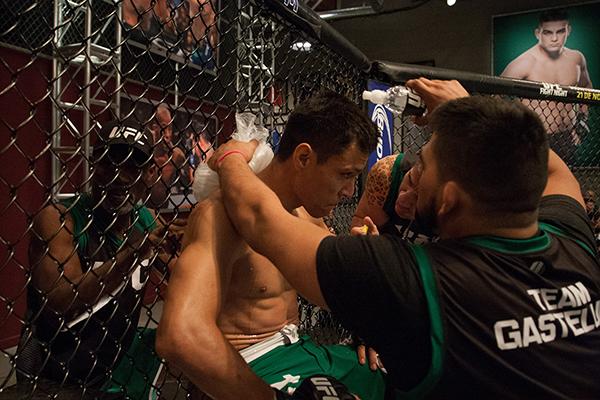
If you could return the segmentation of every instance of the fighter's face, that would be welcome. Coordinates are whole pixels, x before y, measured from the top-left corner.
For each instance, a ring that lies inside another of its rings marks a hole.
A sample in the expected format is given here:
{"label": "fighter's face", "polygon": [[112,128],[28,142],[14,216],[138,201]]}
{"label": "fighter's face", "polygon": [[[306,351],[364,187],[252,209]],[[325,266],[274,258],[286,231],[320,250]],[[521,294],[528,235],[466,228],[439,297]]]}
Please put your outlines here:
{"label": "fighter's face", "polygon": [[416,192],[417,196],[416,203],[416,214],[415,218],[418,222],[418,224],[424,231],[423,233],[430,235],[437,232],[437,217],[439,193],[441,185],[437,163],[433,151],[433,146],[435,146],[435,133],[431,139],[422,149],[419,155],[419,160],[413,168],[417,168],[420,173]]}
{"label": "fighter's face", "polygon": [[328,215],[341,200],[353,196],[357,177],[365,167],[368,155],[361,151],[356,145],[352,144],[341,153],[330,157],[326,162],[319,164],[316,157],[311,158],[308,165],[299,174],[294,189],[304,208],[314,217],[322,217]]}
{"label": "fighter's face", "polygon": [[563,48],[570,32],[570,26],[567,21],[549,21],[541,24],[536,31],[536,36],[541,47],[548,52],[553,53],[560,52]]}

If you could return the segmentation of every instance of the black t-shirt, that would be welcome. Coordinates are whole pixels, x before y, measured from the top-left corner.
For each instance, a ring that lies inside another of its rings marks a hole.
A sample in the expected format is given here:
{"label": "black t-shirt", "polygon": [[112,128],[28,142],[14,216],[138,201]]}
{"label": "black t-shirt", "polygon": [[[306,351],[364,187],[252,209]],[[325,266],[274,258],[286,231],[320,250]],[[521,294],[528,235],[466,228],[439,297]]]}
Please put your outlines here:
{"label": "black t-shirt", "polygon": [[394,236],[326,238],[320,245],[317,255],[318,277],[326,302],[340,320],[379,352],[397,391],[437,398],[479,397],[484,398],[600,398],[600,382],[596,376],[600,361],[600,273],[592,230],[583,208],[572,199],[565,196],[549,196],[542,199],[540,210],[540,232],[534,237],[523,241],[486,236],[441,241],[420,246],[409,244]]}

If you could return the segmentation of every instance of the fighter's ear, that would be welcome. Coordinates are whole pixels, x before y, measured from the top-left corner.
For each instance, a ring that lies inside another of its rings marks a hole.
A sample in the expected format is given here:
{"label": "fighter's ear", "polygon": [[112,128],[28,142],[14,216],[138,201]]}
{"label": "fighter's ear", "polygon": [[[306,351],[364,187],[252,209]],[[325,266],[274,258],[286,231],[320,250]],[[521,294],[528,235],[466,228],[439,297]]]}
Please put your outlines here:
{"label": "fighter's ear", "polygon": [[297,145],[292,155],[292,157],[295,168],[299,169],[303,169],[309,164],[310,160],[316,156],[309,143],[301,143]]}
{"label": "fighter's ear", "polygon": [[572,27],[571,27],[570,23],[567,23],[567,37],[571,32]]}
{"label": "fighter's ear", "polygon": [[541,27],[539,27],[534,30],[534,34],[537,40],[539,41],[540,39],[541,31]]}

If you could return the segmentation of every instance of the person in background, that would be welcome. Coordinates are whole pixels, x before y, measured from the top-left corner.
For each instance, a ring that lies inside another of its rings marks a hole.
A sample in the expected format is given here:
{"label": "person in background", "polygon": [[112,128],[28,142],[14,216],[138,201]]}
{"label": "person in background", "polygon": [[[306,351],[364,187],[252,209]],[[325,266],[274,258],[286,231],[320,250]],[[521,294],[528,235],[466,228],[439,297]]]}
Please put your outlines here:
{"label": "person in background", "polygon": [[199,164],[205,164],[214,152],[213,145],[208,134],[204,130],[197,134],[193,129],[189,133],[188,143],[189,147],[190,181],[193,183],[194,173]]}
{"label": "person in background", "polygon": [[217,13],[215,9],[215,0],[189,0],[189,15],[191,22],[191,37],[193,52],[190,57],[191,61],[196,64],[212,69],[216,66],[218,50],[218,43],[219,39],[217,23]]}
{"label": "person in background", "polygon": [[[91,191],[45,207],[35,216],[29,252],[29,268],[31,279],[27,288],[28,304],[27,322],[21,336],[17,369],[19,383],[34,383],[40,377],[56,382],[76,385],[85,390],[105,388],[122,360],[128,365],[137,361],[124,356],[136,338],[137,325],[142,305],[142,296],[148,280],[151,267],[157,267],[163,276],[168,266],[176,262],[176,247],[184,229],[180,220],[165,227],[142,203],[148,199],[157,170],[152,158],[153,137],[137,124],[112,122],[102,128],[93,150],[93,171],[91,175]],[[130,381],[112,382],[130,396],[147,391],[145,387],[129,387]],[[146,365],[136,365],[137,370],[144,370]]]}
{"label": "person in background", "polygon": [[586,212],[593,228],[596,239],[597,246],[600,247],[600,209],[598,208],[596,195],[593,190],[586,190],[583,197],[584,199]]}
{"label": "person in background", "polygon": [[124,0],[122,3],[122,8],[123,22],[126,29],[139,29],[146,34],[137,37],[143,37],[147,40],[151,39],[153,34],[150,32],[153,19],[157,21],[159,25],[171,28],[173,26],[173,22],[171,18],[168,0]]}
{"label": "person in background", "polygon": [[149,205],[154,209],[167,208],[169,199],[171,193],[178,185],[187,184],[188,175],[186,173],[186,159],[184,151],[179,147],[173,131],[173,118],[170,109],[165,103],[160,103],[155,110],[154,116],[149,124],[149,128],[155,141],[154,152],[154,159],[158,169],[158,177],[156,181],[152,186],[152,192]]}

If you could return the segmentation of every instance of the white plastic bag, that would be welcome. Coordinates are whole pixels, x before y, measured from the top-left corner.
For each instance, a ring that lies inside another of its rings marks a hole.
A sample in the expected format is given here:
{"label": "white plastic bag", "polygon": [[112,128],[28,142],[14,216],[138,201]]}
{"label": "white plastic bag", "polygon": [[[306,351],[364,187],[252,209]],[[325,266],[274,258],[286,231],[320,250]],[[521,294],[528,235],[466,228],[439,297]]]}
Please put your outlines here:
{"label": "white plastic bag", "polygon": [[[256,139],[259,143],[249,164],[250,168],[256,173],[262,171],[271,161],[274,155],[270,146],[266,143],[269,133],[267,129],[262,126],[255,124],[256,116],[251,113],[236,113],[236,131],[232,136],[233,139],[244,142],[248,142]],[[219,181],[218,174],[209,168],[207,164],[200,164],[197,168],[194,175],[194,179],[192,187],[195,198],[199,202],[207,198],[211,192],[219,187]]]}

